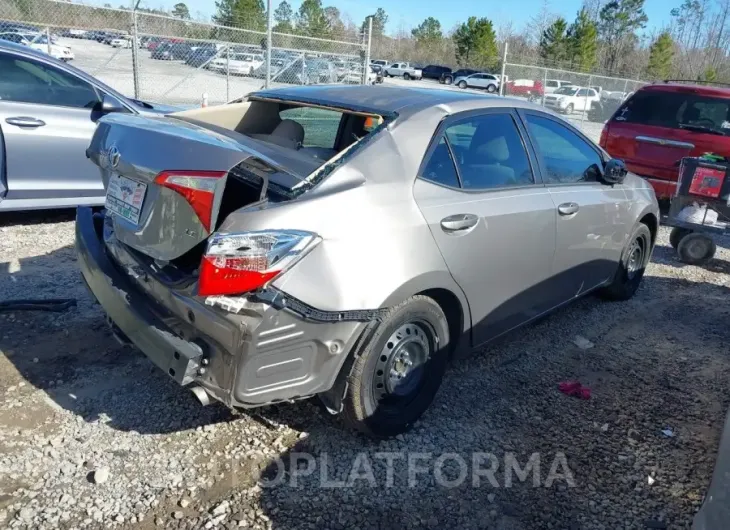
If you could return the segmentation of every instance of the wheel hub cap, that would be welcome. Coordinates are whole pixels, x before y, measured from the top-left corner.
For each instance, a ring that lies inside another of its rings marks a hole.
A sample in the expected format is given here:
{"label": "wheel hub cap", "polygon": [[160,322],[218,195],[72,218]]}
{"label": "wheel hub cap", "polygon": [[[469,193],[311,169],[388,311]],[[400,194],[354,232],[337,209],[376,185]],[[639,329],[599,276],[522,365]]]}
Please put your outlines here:
{"label": "wheel hub cap", "polygon": [[638,241],[634,241],[630,250],[629,257],[627,265],[627,274],[629,279],[633,279],[636,274],[640,269],[643,263],[643,251],[642,247]]}

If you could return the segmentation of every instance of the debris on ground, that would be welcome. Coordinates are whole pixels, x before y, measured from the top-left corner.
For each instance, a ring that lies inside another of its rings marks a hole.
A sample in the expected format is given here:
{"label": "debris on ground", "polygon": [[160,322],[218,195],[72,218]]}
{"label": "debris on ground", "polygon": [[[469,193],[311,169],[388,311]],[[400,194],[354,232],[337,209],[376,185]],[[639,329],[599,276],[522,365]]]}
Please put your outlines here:
{"label": "debris on ground", "polygon": [[570,396],[575,397],[582,399],[587,400],[591,398],[591,389],[583,386],[580,382],[576,381],[565,381],[558,384],[558,386],[560,391],[565,394]]}

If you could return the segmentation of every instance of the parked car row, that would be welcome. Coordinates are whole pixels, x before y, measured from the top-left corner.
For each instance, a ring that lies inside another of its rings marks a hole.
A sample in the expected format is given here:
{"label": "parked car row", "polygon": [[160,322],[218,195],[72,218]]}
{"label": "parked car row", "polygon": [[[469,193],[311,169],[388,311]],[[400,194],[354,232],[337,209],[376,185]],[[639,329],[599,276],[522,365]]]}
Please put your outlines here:
{"label": "parked car row", "polygon": [[48,54],[55,58],[66,62],[74,59],[75,55],[69,47],[55,44],[52,36],[49,43],[47,34],[39,32],[32,32],[18,28],[14,28],[0,32],[0,40],[10,42],[28,47],[43,53]]}

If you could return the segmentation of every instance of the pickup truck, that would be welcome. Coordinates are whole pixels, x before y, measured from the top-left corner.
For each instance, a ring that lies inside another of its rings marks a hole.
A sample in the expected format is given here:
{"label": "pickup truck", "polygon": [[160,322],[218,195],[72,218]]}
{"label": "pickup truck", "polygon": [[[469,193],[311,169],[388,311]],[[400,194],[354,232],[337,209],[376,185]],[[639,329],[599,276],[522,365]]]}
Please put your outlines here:
{"label": "pickup truck", "polygon": [[402,77],[406,80],[413,79],[422,79],[422,70],[412,67],[408,62],[401,62],[399,63],[394,63],[384,69],[384,76],[389,77]]}

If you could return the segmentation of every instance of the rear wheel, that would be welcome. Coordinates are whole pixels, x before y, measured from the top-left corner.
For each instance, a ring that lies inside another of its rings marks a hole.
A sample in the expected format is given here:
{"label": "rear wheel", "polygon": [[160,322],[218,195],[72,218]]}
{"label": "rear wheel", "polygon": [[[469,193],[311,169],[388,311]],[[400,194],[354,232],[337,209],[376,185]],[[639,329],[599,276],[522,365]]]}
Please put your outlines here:
{"label": "rear wheel", "polygon": [[453,82],[453,78],[450,76],[448,76],[444,78],[444,84],[449,85],[451,85]]}
{"label": "rear wheel", "polygon": [[692,232],[692,230],[678,227],[674,227],[670,233],[669,240],[671,246],[675,249],[677,249],[680,241],[684,237]]}
{"label": "rear wheel", "polygon": [[431,298],[424,296],[414,296],[391,309],[375,329],[368,341],[357,350],[344,401],[344,420],[352,427],[370,436],[381,437],[393,436],[409,430],[430,405],[441,383],[448,359],[449,333],[447,320],[440,306]]}
{"label": "rear wheel", "polygon": [[403,78],[404,76],[404,80],[410,80],[411,78],[410,74],[406,72],[405,74],[404,72]]}
{"label": "rear wheel", "polygon": [[682,262],[693,265],[701,265],[713,258],[716,252],[716,244],[711,238],[703,234],[697,233],[689,233],[680,240],[677,247],[677,251]]}
{"label": "rear wheel", "polygon": [[461,89],[465,89],[467,88],[467,84],[466,81],[461,81],[458,83],[458,87],[463,88]]}
{"label": "rear wheel", "polygon": [[611,283],[600,291],[599,295],[608,300],[622,301],[630,299],[637,291],[642,279],[651,254],[651,234],[649,228],[641,223],[634,231],[629,239],[628,245],[625,249],[618,269]]}
{"label": "rear wheel", "polygon": [[487,92],[492,93],[496,92],[496,86],[492,84],[491,84],[487,86]]}

